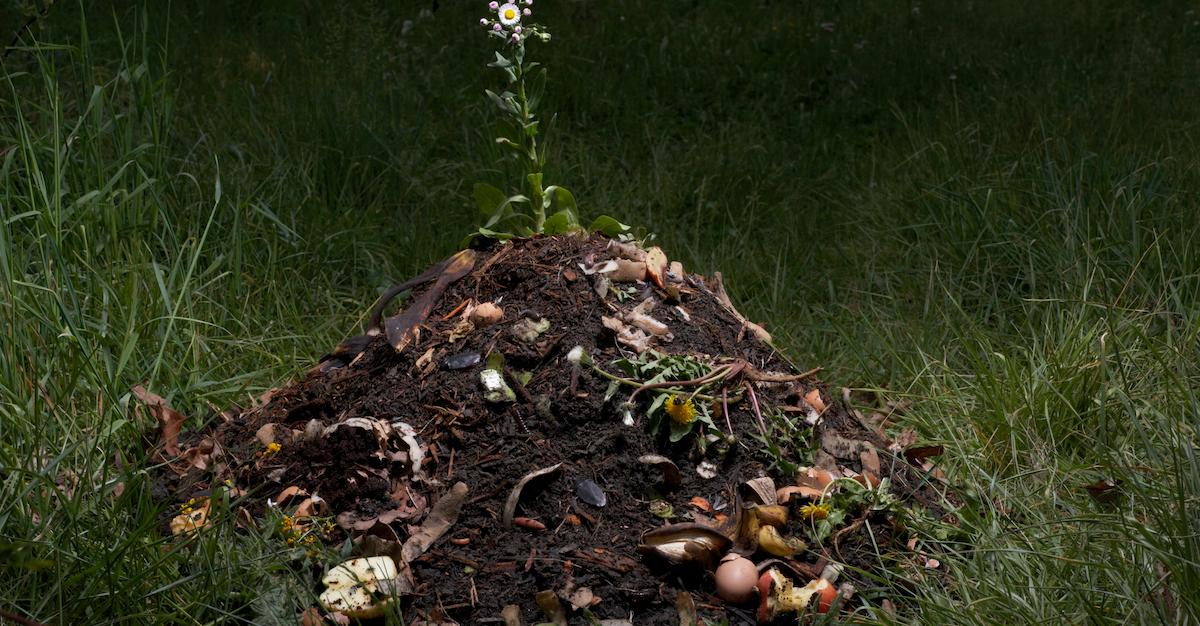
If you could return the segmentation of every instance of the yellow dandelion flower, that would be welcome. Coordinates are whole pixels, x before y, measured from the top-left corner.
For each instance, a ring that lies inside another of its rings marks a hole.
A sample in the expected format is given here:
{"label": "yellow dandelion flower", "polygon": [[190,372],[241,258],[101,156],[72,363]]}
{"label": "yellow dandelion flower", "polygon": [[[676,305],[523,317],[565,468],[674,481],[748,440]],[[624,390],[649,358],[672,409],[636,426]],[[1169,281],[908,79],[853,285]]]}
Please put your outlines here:
{"label": "yellow dandelion flower", "polygon": [[799,512],[804,519],[815,521],[827,518],[831,511],[831,505],[827,504],[813,504],[809,503],[801,507]]}
{"label": "yellow dandelion flower", "polygon": [[690,424],[695,420],[696,414],[696,410],[693,402],[691,398],[682,399],[678,396],[672,395],[667,398],[664,404],[667,413],[675,423],[682,425]]}
{"label": "yellow dandelion flower", "polygon": [[278,453],[281,449],[282,445],[276,442],[272,442],[266,446],[266,454],[273,454]]}

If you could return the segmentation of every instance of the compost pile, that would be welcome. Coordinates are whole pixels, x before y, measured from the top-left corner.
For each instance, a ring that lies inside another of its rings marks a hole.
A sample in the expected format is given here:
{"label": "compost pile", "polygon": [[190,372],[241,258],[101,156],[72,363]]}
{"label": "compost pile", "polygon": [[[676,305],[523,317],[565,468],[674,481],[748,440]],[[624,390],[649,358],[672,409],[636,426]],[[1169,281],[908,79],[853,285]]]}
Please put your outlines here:
{"label": "compost pile", "polygon": [[[168,525],[179,536],[203,531],[222,510],[246,527],[271,528],[295,551],[298,566],[311,569],[320,603],[303,616],[307,623],[342,623],[400,612],[407,623],[685,624],[795,622],[795,612],[846,611],[872,600],[870,576],[886,567],[913,577],[937,575],[936,564],[906,526],[924,520],[953,522],[945,486],[927,458],[940,450],[884,434],[889,405],[866,415],[773,349],[768,331],[741,316],[726,295],[720,278],[687,273],[660,250],[597,235],[525,238],[459,253],[423,274],[381,328],[346,341],[298,380],[269,393],[250,409],[229,409],[201,429],[180,435],[179,417],[152,395],[143,393],[160,422],[164,470],[159,494],[182,507]],[[353,544],[349,556],[334,550]]]}

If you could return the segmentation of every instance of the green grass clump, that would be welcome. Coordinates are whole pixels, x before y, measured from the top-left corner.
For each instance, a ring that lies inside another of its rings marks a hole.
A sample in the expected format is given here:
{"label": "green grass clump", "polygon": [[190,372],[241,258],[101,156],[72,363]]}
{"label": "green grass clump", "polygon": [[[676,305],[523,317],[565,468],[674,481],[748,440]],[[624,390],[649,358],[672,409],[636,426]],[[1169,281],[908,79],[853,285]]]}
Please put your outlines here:
{"label": "green grass clump", "polygon": [[[864,598],[916,601],[918,613],[859,612],[863,621],[883,623],[1195,623],[1200,616],[1200,336],[1200,147],[1194,121],[1200,113],[1200,23],[1189,2],[1101,2],[1071,7],[1026,1],[845,4],[617,2],[539,4],[541,17],[556,25],[546,110],[559,112],[548,176],[573,188],[585,215],[607,214],[655,230],[668,252],[696,271],[722,270],[748,317],[764,321],[800,363],[825,365],[832,383],[879,390],[913,404],[899,424],[947,446],[944,471],[964,489],[963,534],[946,560],[949,583],[898,573],[861,592]],[[0,584],[0,610],[49,623],[292,623],[308,592],[292,573],[278,537],[237,534],[229,523],[188,542],[164,540],[146,476],[142,437],[151,420],[131,403],[129,387],[142,382],[194,417],[252,398],[295,373],[354,328],[376,293],[450,252],[472,225],[471,182],[512,180],[493,144],[485,101],[487,48],[477,43],[478,6],[448,2],[432,17],[407,4],[215,3],[125,7],[59,4],[4,62],[0,98]],[[1101,479],[1121,480],[1121,494],[1111,506],[1095,503],[1080,487]]]}

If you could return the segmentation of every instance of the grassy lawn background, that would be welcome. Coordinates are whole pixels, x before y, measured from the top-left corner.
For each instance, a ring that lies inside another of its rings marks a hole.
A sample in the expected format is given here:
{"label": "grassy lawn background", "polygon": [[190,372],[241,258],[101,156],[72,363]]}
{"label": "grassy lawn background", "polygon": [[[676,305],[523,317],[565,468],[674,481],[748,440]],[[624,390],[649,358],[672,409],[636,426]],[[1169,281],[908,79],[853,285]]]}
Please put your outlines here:
{"label": "grassy lawn background", "polygon": [[[948,557],[949,585],[896,572],[862,595],[918,604],[897,618],[860,608],[862,621],[938,624],[1195,622],[1200,616],[1200,341],[1200,20],[1191,2],[751,2],[539,0],[536,8],[556,39],[536,51],[552,68],[547,108],[558,112],[548,180],[572,187],[586,216],[607,213],[657,232],[665,249],[693,271],[721,270],[748,317],[765,321],[802,365],[825,365],[830,384],[883,390],[914,405],[900,425],[947,446],[944,469],[968,496],[961,521],[975,538]],[[0,609],[49,623],[292,623],[308,592],[279,540],[236,533],[228,524],[191,542],[163,540],[141,463],[146,417],[132,412],[128,388],[141,382],[195,417],[254,396],[295,374],[359,325],[378,292],[451,252],[476,219],[468,198],[474,181],[510,181],[489,141],[487,44],[476,24],[484,3],[445,0],[436,16],[421,16],[422,3],[317,2],[61,3],[35,29],[40,44],[8,55],[0,100]],[[1122,495],[1111,507],[1094,503],[1080,486],[1103,478],[1122,480]],[[0,9],[0,37],[18,22],[9,4]]]}

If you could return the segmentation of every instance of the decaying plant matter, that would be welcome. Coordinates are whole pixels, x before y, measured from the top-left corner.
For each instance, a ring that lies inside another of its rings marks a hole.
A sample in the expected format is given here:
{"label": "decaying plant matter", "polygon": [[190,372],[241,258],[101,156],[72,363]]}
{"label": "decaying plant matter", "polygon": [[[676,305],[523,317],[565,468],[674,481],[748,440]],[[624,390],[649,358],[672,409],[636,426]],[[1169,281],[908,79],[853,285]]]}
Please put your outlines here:
{"label": "decaying plant matter", "polygon": [[[408,307],[378,313],[385,332],[367,333],[357,352],[330,359],[245,409],[233,408],[199,430],[190,430],[154,395],[141,392],[163,426],[161,484],[178,519],[171,524],[181,542],[230,518],[244,528],[281,526],[280,538],[298,559],[329,573],[317,615],[402,615],[407,623],[606,623],[667,624],[725,619],[734,624],[762,623],[783,615],[879,602],[867,573],[878,570],[877,549],[918,576],[938,576],[911,530],[916,523],[952,528],[952,508],[926,447],[888,437],[880,424],[854,412],[816,378],[817,369],[798,371],[735,309],[719,282],[686,271],[661,250],[593,234],[515,240],[457,254],[413,287]],[[356,562],[321,551],[348,541]],[[386,582],[346,579],[367,565]]]}

